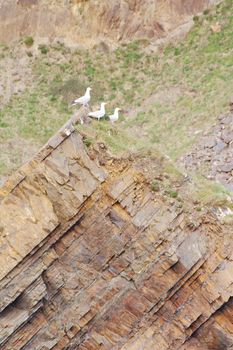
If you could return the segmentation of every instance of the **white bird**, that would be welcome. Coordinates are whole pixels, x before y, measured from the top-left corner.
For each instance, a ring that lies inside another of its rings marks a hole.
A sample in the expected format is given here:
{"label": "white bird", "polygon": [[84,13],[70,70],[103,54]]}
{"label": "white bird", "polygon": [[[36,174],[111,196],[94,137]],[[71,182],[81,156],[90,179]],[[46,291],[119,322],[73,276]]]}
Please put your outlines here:
{"label": "white bird", "polygon": [[98,121],[105,116],[105,107],[106,103],[104,102],[102,102],[100,108],[100,110],[92,112],[91,112],[87,115],[92,118],[98,119]]}
{"label": "white bird", "polygon": [[119,118],[119,113],[118,112],[122,109],[118,108],[115,108],[114,114],[110,115],[109,118],[112,123],[116,122]]}
{"label": "white bird", "polygon": [[73,106],[77,104],[84,105],[82,106],[87,106],[89,102],[91,97],[90,96],[90,91],[92,90],[89,86],[86,90],[85,95],[81,97],[74,100],[71,105]]}

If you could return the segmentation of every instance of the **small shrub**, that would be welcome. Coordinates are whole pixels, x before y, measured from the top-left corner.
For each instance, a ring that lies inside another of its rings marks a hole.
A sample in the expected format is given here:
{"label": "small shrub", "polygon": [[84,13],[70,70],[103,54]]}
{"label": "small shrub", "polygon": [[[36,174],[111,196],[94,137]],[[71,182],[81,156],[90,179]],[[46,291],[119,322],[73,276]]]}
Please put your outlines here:
{"label": "small shrub", "polygon": [[196,23],[200,22],[199,21],[199,16],[195,15],[197,16],[193,16],[193,21]]}
{"label": "small shrub", "polygon": [[2,49],[4,51],[8,50],[9,48],[6,44],[2,43],[0,43],[0,49]]}
{"label": "small shrub", "polygon": [[47,46],[43,44],[40,44],[42,45],[38,45],[40,46],[38,47],[42,54],[46,54],[50,51],[49,50],[48,46]]}
{"label": "small shrub", "polygon": [[167,190],[166,193],[172,198],[177,198],[178,196],[178,192],[174,190]]}
{"label": "small shrub", "polygon": [[160,189],[158,181],[154,180],[151,185],[151,190],[154,192],[158,192]]}
{"label": "small shrub", "polygon": [[90,147],[91,146],[93,141],[92,140],[91,138],[87,137],[86,136],[83,140],[84,143],[86,147]]}
{"label": "small shrub", "polygon": [[5,122],[0,120],[0,128],[6,128],[10,125],[6,123]]}
{"label": "small shrub", "polygon": [[208,15],[209,13],[209,9],[205,9],[203,12],[204,15]]}
{"label": "small shrub", "polygon": [[50,94],[49,99],[51,102],[57,101],[57,100],[56,96],[52,95],[51,96]]}
{"label": "small shrub", "polygon": [[32,36],[28,36],[24,38],[24,44],[29,47],[30,47],[34,44],[34,40]]}
{"label": "small shrub", "polygon": [[175,48],[174,53],[175,57],[176,56],[180,55],[180,49],[179,48]]}

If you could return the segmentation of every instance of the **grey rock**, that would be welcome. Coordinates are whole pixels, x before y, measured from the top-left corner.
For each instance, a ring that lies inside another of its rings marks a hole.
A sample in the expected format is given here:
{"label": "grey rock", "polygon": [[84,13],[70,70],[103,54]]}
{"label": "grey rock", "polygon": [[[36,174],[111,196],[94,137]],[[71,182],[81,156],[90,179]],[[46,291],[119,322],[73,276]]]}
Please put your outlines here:
{"label": "grey rock", "polygon": [[224,130],[222,133],[221,137],[224,142],[228,144],[229,143],[232,141],[233,141],[233,132],[228,130]]}
{"label": "grey rock", "polygon": [[224,183],[224,185],[228,191],[233,192],[233,182],[227,182],[229,183]]}
{"label": "grey rock", "polygon": [[220,167],[220,171],[225,172],[231,172],[233,169],[233,161],[230,162],[225,164],[221,166]]}
{"label": "grey rock", "polygon": [[215,145],[213,149],[216,153],[220,153],[227,145],[226,143],[221,140],[219,140],[216,145]]}
{"label": "grey rock", "polygon": [[233,113],[232,113],[229,115],[225,116],[224,121],[225,124],[227,125],[231,125],[233,121]]}
{"label": "grey rock", "polygon": [[211,137],[206,138],[205,142],[204,143],[204,147],[207,148],[212,148],[216,145],[216,141],[215,137],[209,136]]}

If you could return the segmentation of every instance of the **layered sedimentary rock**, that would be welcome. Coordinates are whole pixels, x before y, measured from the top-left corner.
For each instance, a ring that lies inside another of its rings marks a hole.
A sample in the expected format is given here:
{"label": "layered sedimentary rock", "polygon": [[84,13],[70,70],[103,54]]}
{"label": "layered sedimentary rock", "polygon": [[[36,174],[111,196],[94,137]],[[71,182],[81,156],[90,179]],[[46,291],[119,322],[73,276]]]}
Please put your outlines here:
{"label": "layered sedimentary rock", "polygon": [[[48,350],[71,349],[89,350],[100,349],[144,350],[190,349],[230,349],[233,344],[233,302],[233,270],[232,229],[229,225],[221,226],[217,218],[207,210],[201,214],[193,210],[192,201],[181,198],[177,200],[152,191],[148,178],[147,160],[141,158],[117,159],[109,156],[102,143],[99,148],[90,150],[85,147],[81,136],[73,127],[74,120],[68,122],[45,146],[34,159],[20,169],[0,190],[0,350]],[[153,175],[159,180],[163,176],[160,163],[151,158],[149,169],[155,169]]]}
{"label": "layered sedimentary rock", "polygon": [[[157,1],[143,0],[61,0],[56,1],[46,0],[39,1],[37,0],[0,0],[0,42],[8,43],[12,41],[17,40],[27,35],[32,35],[36,40],[47,39],[51,42],[55,39],[64,40],[66,44],[77,44],[87,46],[92,46],[101,42],[107,43],[114,46],[120,41],[126,41],[136,39],[145,39],[154,40],[165,37],[172,32],[177,30],[176,36],[179,36],[188,31],[192,25],[191,16],[220,1],[216,0],[155,0]],[[183,29],[178,29],[179,26],[183,26]]]}

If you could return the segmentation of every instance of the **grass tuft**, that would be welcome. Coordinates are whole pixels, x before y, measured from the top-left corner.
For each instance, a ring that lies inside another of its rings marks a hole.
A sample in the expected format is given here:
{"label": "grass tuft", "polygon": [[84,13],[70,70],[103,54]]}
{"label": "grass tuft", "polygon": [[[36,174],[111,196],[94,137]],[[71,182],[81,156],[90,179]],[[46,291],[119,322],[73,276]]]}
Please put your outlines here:
{"label": "grass tuft", "polygon": [[[123,108],[119,120],[113,127],[106,119],[98,123],[93,121],[90,126],[85,126],[94,139],[105,141],[113,153],[138,152],[159,150],[162,154],[167,154],[173,162],[189,150],[205,130],[215,122],[217,116],[226,110],[233,90],[233,4],[232,0],[226,0],[219,5],[200,16],[194,18],[195,25],[183,42],[176,45],[169,45],[158,53],[145,53],[145,48],[148,42],[142,40],[123,45],[113,52],[101,53],[97,50],[70,50],[61,43],[49,46],[39,45],[42,54],[34,57],[29,62],[33,75],[33,81],[26,91],[18,95],[14,95],[8,104],[0,110],[0,128],[4,129],[0,141],[2,145],[15,136],[28,139],[33,143],[41,145],[72,115],[73,111],[69,106],[71,101],[84,93],[87,86],[92,86],[91,109],[99,108],[99,103],[106,100],[108,114],[112,113],[115,107]],[[211,26],[217,22],[222,23],[222,30],[218,33],[212,33]],[[0,54],[5,55],[5,48],[0,46]],[[0,153],[0,162],[3,157]]]}
{"label": "grass tuft", "polygon": [[49,51],[49,47],[48,46],[44,44],[40,44],[38,48],[42,54],[47,54]]}
{"label": "grass tuft", "polygon": [[34,44],[34,40],[32,36],[28,36],[23,39],[25,40],[23,40],[25,45],[29,47],[30,47]]}

